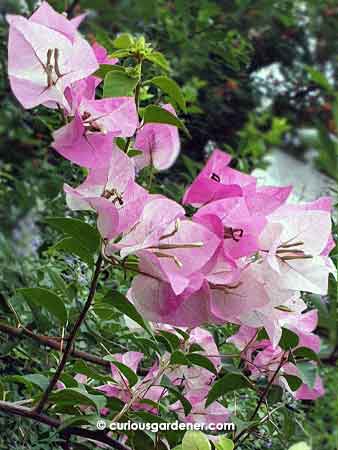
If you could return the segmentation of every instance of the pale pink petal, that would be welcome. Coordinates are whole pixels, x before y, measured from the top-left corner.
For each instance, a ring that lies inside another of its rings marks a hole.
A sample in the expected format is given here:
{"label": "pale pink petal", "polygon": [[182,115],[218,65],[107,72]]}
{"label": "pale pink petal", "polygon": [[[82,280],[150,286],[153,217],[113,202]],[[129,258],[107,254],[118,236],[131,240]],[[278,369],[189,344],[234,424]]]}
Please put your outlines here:
{"label": "pale pink petal", "polygon": [[[135,143],[135,148],[143,151],[143,154],[134,158],[136,166],[140,169],[147,166],[152,165],[158,170],[165,170],[173,165],[180,151],[180,144],[178,131],[177,127],[164,124],[146,124],[137,132]],[[163,108],[176,115],[175,110],[168,104],[163,106]]]}

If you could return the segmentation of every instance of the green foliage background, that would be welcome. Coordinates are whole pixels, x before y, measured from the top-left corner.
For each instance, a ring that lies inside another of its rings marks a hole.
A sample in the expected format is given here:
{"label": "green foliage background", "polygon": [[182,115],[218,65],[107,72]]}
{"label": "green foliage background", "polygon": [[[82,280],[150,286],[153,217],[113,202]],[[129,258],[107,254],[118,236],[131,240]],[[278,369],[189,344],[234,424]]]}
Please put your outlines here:
{"label": "green foliage background", "polygon": [[[299,128],[319,129],[315,142],[319,168],[337,180],[337,138],[338,8],[335,0],[233,0],[223,1],[201,0],[143,0],[82,0],[74,3],[74,14],[89,9],[89,16],[82,29],[87,35],[110,47],[110,36],[127,31],[137,35],[144,35],[169,59],[171,76],[183,87],[188,107],[184,118],[192,136],[191,141],[182,136],[182,155],[174,167],[157,178],[152,189],[178,199],[214,144],[233,153],[235,166],[247,172],[266,165],[264,158],[272,147],[279,146],[299,157],[306,151],[306,145],[299,137]],[[10,298],[17,311],[33,329],[41,333],[52,329],[57,336],[60,331],[51,318],[37,309],[28,309],[17,297],[17,288],[36,285],[57,288],[67,297],[70,317],[75,315],[86,292],[86,268],[78,258],[61,256],[51,248],[59,235],[44,222],[46,217],[68,215],[62,193],[62,183],[76,184],[83,176],[82,171],[61,158],[49,148],[51,131],[59,127],[61,122],[57,114],[40,108],[33,111],[23,111],[10,92],[6,71],[7,12],[29,14],[35,7],[35,1],[6,0],[0,4],[0,95],[1,109],[0,132],[0,316],[6,317],[11,313],[6,300]],[[265,427],[259,439],[248,440],[243,449],[271,448],[281,450],[300,440],[308,440],[313,449],[338,450],[337,347],[337,285],[331,280],[330,297],[326,299],[310,298],[321,311],[320,332],[324,341],[322,374],[328,395],[314,403],[308,401],[281,415],[276,429]],[[32,344],[0,336],[0,374],[7,376],[47,370],[55,355]],[[41,426],[30,427],[24,420],[0,418],[0,448],[45,450],[57,448],[57,438]],[[117,351],[120,344],[131,349],[139,349],[123,327],[118,313],[110,311],[110,320],[100,321],[100,312],[90,317],[80,339],[79,349],[93,350],[102,343]],[[11,395],[15,401],[33,388],[12,383],[10,394],[0,391],[0,396]],[[105,286],[107,292],[116,286],[127,288],[128,280],[116,274],[113,282],[110,277]],[[278,72],[262,79],[256,75],[272,65],[278,68]],[[238,398],[244,410],[251,408],[253,400],[249,395]],[[62,11],[65,2],[53,0],[50,4]],[[229,330],[213,330],[220,338]],[[152,95],[151,91],[144,91],[143,96]],[[108,311],[102,309],[105,318]]]}

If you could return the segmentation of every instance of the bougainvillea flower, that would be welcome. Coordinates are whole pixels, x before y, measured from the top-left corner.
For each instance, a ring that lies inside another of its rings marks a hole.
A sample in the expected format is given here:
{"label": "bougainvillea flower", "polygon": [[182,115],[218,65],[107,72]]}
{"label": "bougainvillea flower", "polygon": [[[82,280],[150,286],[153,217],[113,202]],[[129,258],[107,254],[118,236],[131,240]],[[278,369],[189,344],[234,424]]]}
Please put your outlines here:
{"label": "bougainvillea flower", "polygon": [[278,345],[278,344],[282,335],[282,327],[284,326],[288,327],[288,319],[289,321],[291,316],[295,315],[295,320],[299,320],[301,312],[306,309],[306,305],[300,297],[300,292],[286,291],[274,289],[272,296],[270,287],[265,286],[267,294],[269,298],[269,303],[265,305],[246,312],[242,312],[237,318],[239,323],[256,328],[264,327],[274,348]]}
{"label": "bougainvillea flower", "polygon": [[103,238],[110,239],[133,226],[138,220],[148,196],[147,191],[134,182],[135,174],[135,170],[132,160],[124,153],[115,146],[111,157],[108,161],[106,167],[99,169],[90,169],[89,173],[85,181],[78,188],[73,188],[68,185],[64,186],[68,206],[73,210],[96,210],[98,214],[98,228]]}
{"label": "bougainvillea flower", "polygon": [[313,388],[310,387],[304,383],[301,385],[299,389],[294,392],[293,394],[296,400],[315,400],[320,397],[322,397],[325,393],[325,391],[321,377],[318,374],[315,379],[315,382]]}
{"label": "bougainvillea flower", "polygon": [[[153,246],[147,248],[142,252],[143,260],[148,258],[148,267],[150,263],[161,268],[165,274],[165,280],[171,284],[175,293],[179,294],[190,285],[192,287],[192,281],[191,277],[196,275],[210,259],[214,254],[219,244],[219,240],[217,236],[201,225],[188,220],[181,220],[177,230],[174,234],[172,224],[166,229],[159,242]],[[198,288],[200,283],[198,281]]]}
{"label": "bougainvillea flower", "polygon": [[62,15],[54,11],[45,1],[31,18],[27,19],[21,16],[8,15],[7,19],[10,25],[8,51],[8,69],[11,89],[24,108],[31,108],[40,104],[55,108],[59,106],[68,110],[69,106],[64,94],[65,89],[73,83],[90,75],[99,68],[93,49],[78,33],[74,24],[69,21]]}
{"label": "bougainvillea flower", "polygon": [[263,284],[259,283],[253,273],[250,266],[241,272],[241,275],[237,284],[233,286],[211,285],[211,304],[210,308],[213,315],[224,321],[231,321],[235,319],[243,313],[248,313],[253,310],[264,306],[269,303],[269,298]]}
{"label": "bougainvillea flower", "polygon": [[[83,100],[83,99],[94,100],[95,98],[95,93],[97,86],[101,83],[102,79],[92,75],[81,80],[77,81],[65,90],[65,96],[69,104],[69,108],[66,112],[71,115],[74,115]],[[109,58],[107,50],[99,44],[95,43],[91,46],[94,52],[98,63],[101,64],[107,64],[112,65],[119,61],[115,58]]]}
{"label": "bougainvillea flower", "polygon": [[243,193],[248,209],[252,215],[256,214],[263,215],[269,215],[284,204],[288,198],[292,190],[292,186],[280,187],[264,186],[258,187],[253,183],[248,185],[243,189]]}
{"label": "bougainvillea flower", "polygon": [[[183,387],[185,391],[198,390],[203,389],[211,384],[215,378],[215,374],[204,368],[196,366],[190,367],[181,365],[169,370],[168,370],[166,374],[173,384]],[[196,326],[189,334],[189,338],[185,343],[186,347],[196,344],[204,350],[199,351],[199,354],[207,357],[212,363],[217,371],[221,366],[221,360],[219,356],[219,352],[217,346],[211,333],[206,330]],[[173,332],[176,330],[171,330],[169,331]]]}
{"label": "bougainvillea flower", "polygon": [[51,146],[65,158],[81,166],[91,168],[99,168],[105,167],[107,161],[112,153],[113,143],[113,139],[118,133],[111,133],[105,134],[98,132],[88,132],[80,115],[77,112],[73,120],[73,121],[53,133],[54,140]]}
{"label": "bougainvillea flower", "polygon": [[[102,79],[93,75],[87,77],[72,84],[71,87],[66,89],[65,94],[66,97],[70,106],[70,110],[68,112],[74,114],[76,110],[80,104],[83,98],[94,100],[95,96],[95,92],[97,87],[102,81]],[[98,64],[102,64],[113,65],[117,63],[119,59],[113,58],[109,58],[107,50],[96,42],[92,46],[93,51],[94,51]]]}
{"label": "bougainvillea flower", "polygon": [[[137,133],[135,141],[135,148],[142,151],[142,155],[136,156],[135,161],[136,166],[139,170],[147,166],[153,165],[154,168],[160,171],[167,169],[173,165],[180,151],[180,144],[178,130],[175,126],[164,124],[154,124],[150,123],[144,125]],[[165,104],[163,108],[175,115],[176,115],[174,108],[169,104]]]}
{"label": "bougainvillea flower", "polygon": [[215,215],[220,219],[223,225],[224,248],[227,255],[234,259],[237,259],[244,256],[249,256],[255,253],[259,248],[259,244],[258,237],[265,227],[266,219],[264,215],[260,214],[251,214],[248,208],[244,197],[221,199],[210,203],[200,208],[194,216],[194,218],[200,218],[206,215]]}
{"label": "bougainvillea flower", "polygon": [[[94,52],[98,63],[101,65],[102,64],[109,65],[113,65],[117,63],[119,59],[115,58],[110,58],[108,54],[108,51],[102,46],[96,42],[94,42],[92,46]],[[103,80],[99,78],[94,76],[96,87]]]}
{"label": "bougainvillea flower", "polygon": [[194,327],[209,323],[222,323],[210,313],[210,290],[207,282],[203,282],[199,290],[196,290],[196,285],[192,291],[189,287],[181,294],[176,296],[170,284],[146,275],[138,275],[133,280],[130,288],[128,292],[128,298],[133,302],[140,313],[149,320],[154,322],[170,324],[174,326],[187,327]]}
{"label": "bougainvillea flower", "polygon": [[138,248],[135,254],[140,257],[139,270],[143,273],[169,283],[174,291],[175,295],[179,295],[187,288],[198,290],[203,282],[204,277],[200,271],[203,267],[212,257],[219,244],[219,240],[217,236],[201,225],[186,219],[176,221],[163,230],[163,234],[155,241],[149,242],[146,244],[142,243],[143,248]]}
{"label": "bougainvillea flower", "polygon": [[255,178],[249,175],[244,174],[228,167],[231,157],[220,150],[216,149],[202,170],[191,185],[187,188],[182,201],[183,204],[190,204],[196,207],[199,207],[205,204],[219,199],[231,197],[238,197],[243,195],[242,187],[256,182]]}
{"label": "bougainvillea flower", "polygon": [[268,262],[270,269],[266,276],[272,279],[276,287],[283,289],[289,289],[301,291],[306,291],[319,294],[326,294],[328,285],[328,275],[332,269],[326,256],[320,256],[326,246],[331,234],[331,221],[329,213],[321,211],[294,211],[287,215],[282,214],[277,211],[268,217],[269,222],[260,236],[260,253]]}
{"label": "bougainvillea flower", "polygon": [[[150,400],[156,403],[165,395],[164,388],[159,386],[152,386],[152,382],[158,371],[158,365],[155,363],[146,376],[134,386],[130,386],[128,380],[114,364],[111,364],[111,374],[114,382],[99,386],[97,389],[102,392],[108,397],[115,397],[126,403],[131,400],[134,390],[138,391],[139,400],[132,405],[132,409],[137,410],[146,410],[154,413],[157,409],[145,402],[143,404],[141,400]],[[122,363],[136,373],[139,365],[144,356],[142,353],[130,351],[123,354],[114,354],[113,356],[116,361]]]}
{"label": "bougainvillea flower", "polygon": [[[73,41],[77,35],[77,29],[79,25],[80,17],[72,20],[68,20],[66,16],[55,11],[49,4],[50,3],[44,1],[36,11],[30,16],[29,21],[37,23],[45,26],[64,35],[69,39]],[[80,18],[83,19],[83,17]]]}
{"label": "bougainvillea flower", "polygon": [[222,405],[218,402],[214,402],[206,408],[205,403],[209,389],[205,388],[200,390],[190,390],[185,394],[185,398],[189,401],[192,406],[190,413],[186,416],[185,415],[182,405],[179,401],[170,406],[170,410],[175,411],[182,422],[189,423],[195,423],[208,425],[211,424],[224,424],[229,420],[230,412]]}
{"label": "bougainvillea flower", "polygon": [[[297,400],[313,400],[324,394],[322,382],[319,376],[316,376],[314,386],[310,387],[303,382],[301,386],[294,392],[290,390],[287,380],[284,375],[292,375],[302,379],[302,377],[296,365],[287,361],[285,356],[286,352],[278,346],[273,346],[270,341],[266,339],[260,340],[256,340],[257,332],[256,328],[244,327],[242,326],[236,334],[227,340],[234,344],[242,353],[242,357],[246,368],[254,379],[256,379],[262,376],[266,376],[268,380],[273,380],[273,384],[277,384],[286,388]],[[279,372],[277,376],[274,374],[279,367]],[[303,341],[298,347],[305,346]],[[313,319],[308,319],[313,325]]]}
{"label": "bougainvillea flower", "polygon": [[[156,195],[150,195],[137,224],[123,236],[121,240],[117,243],[113,243],[107,247],[107,251],[110,252],[120,251],[121,256],[124,257],[137,251],[157,245],[164,234],[165,236],[165,231],[170,224],[174,224],[177,219],[184,216],[185,210],[177,203],[164,197]],[[175,225],[172,225],[172,232]]]}
{"label": "bougainvillea flower", "polygon": [[118,136],[126,137],[133,134],[138,124],[138,118],[135,103],[133,97],[122,97],[112,99],[94,100],[82,99],[74,118],[71,122],[53,133],[54,140],[51,146],[57,151],[66,158],[79,165],[90,168],[96,168],[105,167],[112,151],[112,143],[113,137]]}

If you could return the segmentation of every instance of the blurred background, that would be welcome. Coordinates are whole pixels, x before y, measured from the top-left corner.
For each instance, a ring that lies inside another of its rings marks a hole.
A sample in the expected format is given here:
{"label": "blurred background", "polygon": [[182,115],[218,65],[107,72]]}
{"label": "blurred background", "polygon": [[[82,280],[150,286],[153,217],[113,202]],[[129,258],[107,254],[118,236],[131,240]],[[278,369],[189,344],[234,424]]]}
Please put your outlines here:
{"label": "blurred background", "polygon": [[[215,145],[233,155],[233,166],[246,172],[253,172],[262,182],[280,185],[295,184],[295,199],[307,201],[329,193],[337,204],[338,156],[338,37],[338,0],[188,0],[80,0],[76,1],[50,0],[50,4],[59,11],[66,10],[72,17],[87,11],[87,18],[80,28],[90,41],[96,40],[110,50],[112,37],[121,31],[143,36],[165,55],[170,64],[169,73],[182,87],[188,106],[184,120],[192,136],[189,140],[182,135],[182,155],[172,168],[158,177],[153,189],[177,199]],[[67,214],[61,187],[64,181],[74,184],[83,174],[49,149],[51,131],[61,125],[56,113],[40,108],[24,112],[11,93],[7,77],[7,27],[5,17],[6,13],[30,14],[39,3],[33,0],[0,0],[0,224],[0,313],[13,289],[43,278],[44,267],[38,266],[55,236],[43,224],[43,217]],[[287,442],[309,441],[313,449],[338,450],[337,284],[331,279],[329,298],[312,297],[307,299],[320,310],[319,333],[323,340],[321,373],[324,378],[327,394],[315,403],[305,402],[297,406],[297,420],[284,419],[285,426],[275,438],[266,441],[266,448],[280,449],[289,448]],[[4,345],[0,353],[0,373],[8,364],[8,354],[11,348]],[[256,449],[255,443],[248,443],[246,449]],[[144,99],[152,93],[144,90],[142,94]]]}

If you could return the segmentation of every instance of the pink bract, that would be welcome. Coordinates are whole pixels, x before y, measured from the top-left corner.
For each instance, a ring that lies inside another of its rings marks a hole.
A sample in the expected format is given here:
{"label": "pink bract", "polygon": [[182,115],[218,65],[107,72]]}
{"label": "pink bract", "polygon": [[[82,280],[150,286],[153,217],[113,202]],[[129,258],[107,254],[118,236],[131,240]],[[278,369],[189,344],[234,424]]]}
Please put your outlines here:
{"label": "pink bract", "polygon": [[[135,148],[142,151],[142,155],[134,157],[137,169],[152,165],[159,171],[168,169],[173,165],[180,151],[180,144],[178,130],[175,126],[164,124],[154,124],[150,123],[144,125],[137,133],[135,141]],[[170,104],[166,104],[162,108],[176,115],[174,108]]]}
{"label": "pink bract", "polygon": [[22,105],[26,108],[32,108],[40,104],[54,108],[59,106],[68,110],[69,106],[64,94],[66,88],[75,82],[89,76],[99,68],[94,52],[86,40],[82,38],[76,30],[75,24],[53,10],[45,1],[29,20],[20,16],[8,15],[7,20],[10,24],[8,50],[8,70],[11,87],[13,92]]}

